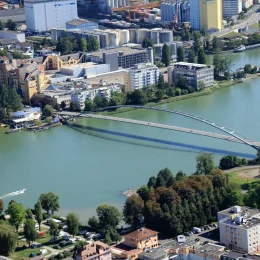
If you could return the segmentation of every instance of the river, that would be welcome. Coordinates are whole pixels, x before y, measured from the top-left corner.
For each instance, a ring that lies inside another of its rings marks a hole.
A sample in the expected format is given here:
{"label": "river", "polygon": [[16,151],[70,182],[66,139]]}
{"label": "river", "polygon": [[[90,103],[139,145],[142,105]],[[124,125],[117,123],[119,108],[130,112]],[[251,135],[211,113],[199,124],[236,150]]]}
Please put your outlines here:
{"label": "river", "polygon": [[[250,158],[255,155],[255,150],[247,146],[205,137],[136,125],[92,119],[76,120],[77,130],[64,126],[38,133],[24,132],[7,135],[0,133],[0,196],[7,193],[26,188],[26,193],[12,198],[27,206],[33,206],[40,194],[51,190],[60,196],[61,209],[59,213],[63,215],[70,211],[76,212],[84,223],[100,203],[107,203],[121,207],[125,199],[121,194],[125,190],[145,184],[150,176],[157,174],[160,169],[167,167],[175,173],[180,169],[189,174],[195,171],[195,161],[198,151],[192,150],[185,145],[190,144],[205,149],[222,149],[224,155],[227,151],[243,153]],[[182,111],[203,117],[227,126],[260,142],[259,130],[260,126],[259,116],[260,106],[260,79],[255,79],[241,84],[217,91],[210,95],[167,104],[161,107]],[[117,116],[156,122],[164,124],[172,124],[185,127],[218,132],[208,126],[190,119],[157,111],[139,110],[117,114]],[[234,69],[243,66],[247,63],[259,65],[260,53],[258,49],[238,54],[228,54],[233,58]],[[216,154],[215,159],[217,164],[222,155]],[[177,146],[168,142],[176,142]],[[122,133],[129,135],[122,137]],[[144,138],[151,138],[145,141]],[[8,198],[4,202],[8,203]]]}

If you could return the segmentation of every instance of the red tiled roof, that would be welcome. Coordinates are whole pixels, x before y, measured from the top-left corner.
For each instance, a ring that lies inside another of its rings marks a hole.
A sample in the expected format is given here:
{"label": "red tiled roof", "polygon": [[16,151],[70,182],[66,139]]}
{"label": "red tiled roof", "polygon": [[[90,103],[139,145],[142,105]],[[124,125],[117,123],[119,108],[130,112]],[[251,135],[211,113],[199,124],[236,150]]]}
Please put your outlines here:
{"label": "red tiled roof", "polygon": [[126,235],[125,236],[125,237],[139,241],[141,241],[145,240],[150,237],[154,236],[158,234],[158,232],[145,228],[141,228],[141,229],[136,230],[133,232]]}

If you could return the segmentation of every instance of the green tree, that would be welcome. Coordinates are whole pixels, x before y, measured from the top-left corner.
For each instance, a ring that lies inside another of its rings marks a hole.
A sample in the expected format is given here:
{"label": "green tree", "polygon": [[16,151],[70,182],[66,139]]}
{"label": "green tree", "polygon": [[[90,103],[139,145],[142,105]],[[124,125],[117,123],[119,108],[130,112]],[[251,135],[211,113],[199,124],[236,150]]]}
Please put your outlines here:
{"label": "green tree", "polygon": [[251,73],[253,74],[257,73],[258,69],[257,66],[254,66],[252,69]]}
{"label": "green tree", "polygon": [[39,230],[41,230],[41,223],[43,219],[42,206],[40,201],[38,201],[35,205],[34,207],[35,211],[35,219],[37,222],[39,226]]}
{"label": "green tree", "polygon": [[185,173],[182,171],[178,171],[175,178],[177,180],[175,181],[180,181],[186,178],[187,177]]}
{"label": "green tree", "polygon": [[206,64],[206,56],[204,51],[201,47],[201,49],[199,49],[198,54],[198,63],[201,64]]}
{"label": "green tree", "polygon": [[251,64],[246,64],[244,67],[244,72],[250,74],[252,73],[252,68]]}
{"label": "green tree", "polygon": [[148,101],[147,95],[141,90],[140,89],[136,89],[132,92],[127,94],[127,103],[130,104],[141,105],[145,105]]}
{"label": "green tree", "polygon": [[52,117],[47,117],[45,121],[48,125],[51,125],[52,123]]}
{"label": "green tree", "polygon": [[66,103],[63,101],[62,101],[60,106],[63,111],[66,107]]}
{"label": "green tree", "polygon": [[0,199],[0,217],[4,209],[4,204],[2,199]]}
{"label": "green tree", "polygon": [[23,106],[22,104],[20,95],[18,94],[17,93],[16,89],[13,87],[12,87],[8,89],[8,94],[7,101],[8,103],[7,108],[11,110],[13,112],[20,110],[24,107]]}
{"label": "green tree", "polygon": [[5,27],[9,29],[10,30],[15,31],[16,30],[16,26],[15,22],[14,22],[10,19],[9,18],[5,24]]}
{"label": "green tree", "polygon": [[144,204],[144,203],[140,196],[136,195],[133,195],[127,198],[123,208],[123,220],[124,220],[126,224],[136,227],[140,224],[140,220],[141,220],[143,216]]}
{"label": "green tree", "polygon": [[201,47],[201,33],[198,31],[194,31],[193,34],[194,43],[193,44],[193,48],[195,55],[198,55],[198,52]]}
{"label": "green tree", "polygon": [[41,194],[39,198],[39,202],[41,203],[43,209],[47,211],[48,214],[52,214],[56,211],[58,211],[60,207],[59,202],[59,197],[55,194],[52,192],[48,192],[50,193],[45,193]]}
{"label": "green tree", "polygon": [[14,228],[9,225],[4,223],[0,223],[0,254],[3,255],[8,255],[14,251],[16,247],[18,239],[18,235],[15,231]]}
{"label": "green tree", "polygon": [[176,87],[175,94],[176,96],[180,96],[181,94],[181,89],[177,88]]}
{"label": "green tree", "polygon": [[247,163],[246,162],[238,157],[233,155],[227,155],[229,156],[225,156],[221,158],[219,163],[219,167],[221,170],[225,170],[237,167],[243,165],[243,163]]}
{"label": "green tree", "polygon": [[184,62],[185,60],[184,48],[182,47],[178,47],[177,52],[177,61],[180,62]]}
{"label": "green tree", "polygon": [[4,56],[8,57],[8,52],[4,49],[2,50],[0,50],[0,56]]}
{"label": "green tree", "polygon": [[216,37],[213,37],[212,44],[212,50],[215,51],[221,51],[222,49],[222,44],[220,39]]}
{"label": "green tree", "polygon": [[198,84],[197,88],[199,89],[197,90],[202,90],[206,88],[206,83],[205,85],[204,81],[199,81]]}
{"label": "green tree", "polygon": [[52,117],[54,112],[54,110],[52,106],[47,104],[44,108],[42,112],[42,115],[45,117]]}
{"label": "green tree", "polygon": [[85,111],[92,111],[94,109],[94,105],[92,101],[93,100],[86,100],[85,103]]}
{"label": "green tree", "polygon": [[155,95],[158,100],[164,99],[163,98],[165,94],[165,91],[161,89],[160,89],[156,91]]}
{"label": "green tree", "polygon": [[99,227],[99,223],[98,219],[94,216],[92,217],[90,217],[88,221],[88,225],[90,226],[91,230],[96,231],[98,231]]}
{"label": "green tree", "polygon": [[214,157],[212,154],[208,153],[201,153],[203,154],[199,154],[196,158],[196,170],[197,168],[196,174],[202,175],[206,175],[211,173],[211,171],[215,168]]}
{"label": "green tree", "polygon": [[188,81],[186,77],[182,76],[180,76],[177,84],[177,87],[181,89],[186,89],[188,85]]}
{"label": "green tree", "polygon": [[35,229],[35,224],[34,219],[27,219],[24,224],[24,237],[25,237],[27,242],[29,245],[30,248],[31,242],[32,242],[36,240],[37,236],[37,231]]}
{"label": "green tree", "polygon": [[21,225],[25,218],[25,210],[23,205],[19,203],[15,202],[9,204],[7,209],[7,213],[10,215],[10,219],[9,221],[11,225],[15,227],[17,232],[18,232],[19,226]]}
{"label": "green tree", "polygon": [[156,185],[156,178],[157,177],[153,176],[149,178],[148,185],[147,183],[148,188],[154,188]]}
{"label": "green tree", "polygon": [[54,238],[58,236],[60,231],[59,230],[58,225],[55,221],[51,220],[49,222],[49,226],[50,226],[49,230],[50,236],[51,234]]}
{"label": "green tree", "polygon": [[80,49],[82,52],[86,52],[87,50],[87,42],[86,38],[83,37],[80,41]]}
{"label": "green tree", "polygon": [[112,93],[109,105],[112,106],[124,105],[126,102],[126,95],[118,91],[116,91]]}
{"label": "green tree", "polygon": [[157,86],[158,89],[163,89],[165,84],[163,75],[161,74],[160,74],[158,79]]}
{"label": "green tree", "polygon": [[170,47],[166,44],[164,44],[162,50],[162,63],[164,63],[166,67],[168,67],[170,63],[171,58],[170,51]]}
{"label": "green tree", "polygon": [[26,212],[25,218],[28,219],[33,219],[33,216],[32,211],[29,207],[28,209],[27,207]]}
{"label": "green tree", "polygon": [[104,106],[103,99],[100,97],[102,96],[96,95],[93,101],[95,107],[98,108],[102,108]]}
{"label": "green tree", "polygon": [[78,234],[78,232],[80,224],[79,219],[74,213],[69,213],[67,216],[66,223],[67,227],[67,231],[71,234],[73,235],[73,237]]}
{"label": "green tree", "polygon": [[98,39],[96,37],[92,37],[90,41],[91,51],[95,51],[99,50],[100,47]]}
{"label": "green tree", "polygon": [[223,75],[227,72],[229,72],[231,71],[232,63],[231,59],[223,56],[224,55],[220,55],[216,54],[213,58],[214,72],[214,77],[216,78]]}
{"label": "green tree", "polygon": [[[150,190],[148,186],[144,185],[142,186],[137,190],[137,194],[140,196],[143,201],[146,201],[148,199],[148,195]],[[156,182],[156,179],[155,180]]]}
{"label": "green tree", "polygon": [[74,101],[70,101],[69,111],[70,110],[71,111],[75,111],[77,108],[76,102]]}
{"label": "green tree", "polygon": [[196,57],[193,50],[191,50],[189,51],[188,62],[191,63],[196,63]]}
{"label": "green tree", "polygon": [[4,30],[5,26],[3,22],[0,20],[0,30]]}
{"label": "green tree", "polygon": [[143,41],[142,46],[144,48],[153,47],[153,44],[152,39],[145,38]]}

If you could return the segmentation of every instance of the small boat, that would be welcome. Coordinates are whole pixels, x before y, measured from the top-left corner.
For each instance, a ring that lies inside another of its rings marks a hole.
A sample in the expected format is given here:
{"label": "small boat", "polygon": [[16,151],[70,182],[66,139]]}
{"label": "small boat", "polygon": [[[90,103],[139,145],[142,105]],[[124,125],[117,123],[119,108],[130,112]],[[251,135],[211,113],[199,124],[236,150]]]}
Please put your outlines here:
{"label": "small boat", "polygon": [[242,45],[238,47],[233,50],[233,52],[242,52],[246,50],[246,47],[243,45]]}
{"label": "small boat", "polygon": [[26,190],[27,189],[23,189],[19,191],[18,194],[23,194]]}

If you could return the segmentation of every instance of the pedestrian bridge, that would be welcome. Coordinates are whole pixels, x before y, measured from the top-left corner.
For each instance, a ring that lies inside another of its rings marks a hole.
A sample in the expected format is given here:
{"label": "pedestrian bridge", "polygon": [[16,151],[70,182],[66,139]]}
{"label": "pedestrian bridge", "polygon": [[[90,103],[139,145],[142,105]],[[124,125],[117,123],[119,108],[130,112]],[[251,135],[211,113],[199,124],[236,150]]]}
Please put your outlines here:
{"label": "pedestrian bridge", "polygon": [[141,106],[127,105],[118,106],[106,107],[100,110],[99,111],[111,109],[124,108],[126,107],[140,109],[146,109],[159,111],[169,113],[175,114],[193,119],[194,120],[199,121],[206,124],[211,126],[229,135],[216,134],[216,133],[181,127],[150,122],[143,121],[124,118],[110,116],[93,113],[98,111],[93,111],[92,113],[84,112],[85,113],[79,112],[73,112],[63,111],[58,113],[59,116],[69,119],[77,117],[80,118],[87,118],[100,119],[121,122],[134,124],[165,129],[199,135],[220,139],[233,142],[245,144],[257,150],[260,150],[260,142],[255,141],[231,129],[209,120],[201,118],[191,114],[185,113],[178,111],[159,108],[153,107]]}

